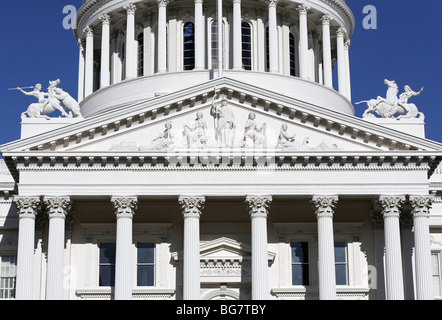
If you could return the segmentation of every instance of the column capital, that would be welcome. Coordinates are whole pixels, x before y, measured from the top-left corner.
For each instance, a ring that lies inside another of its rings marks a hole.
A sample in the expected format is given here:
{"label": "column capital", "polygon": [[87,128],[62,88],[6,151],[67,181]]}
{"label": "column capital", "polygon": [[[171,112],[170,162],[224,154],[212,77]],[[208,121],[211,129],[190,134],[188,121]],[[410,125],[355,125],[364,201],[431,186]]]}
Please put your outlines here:
{"label": "column capital", "polygon": [[413,218],[420,217],[429,217],[431,206],[432,208],[433,197],[431,196],[410,196],[409,198],[411,206],[412,206],[412,212]]}
{"label": "column capital", "polygon": [[169,4],[169,0],[157,0],[157,2],[160,8],[161,7],[165,7]]}
{"label": "column capital", "polygon": [[296,9],[299,13],[301,15],[306,15],[311,8],[311,7],[308,6],[303,3],[301,3]]}
{"label": "column capital", "polygon": [[44,197],[43,201],[47,209],[48,209],[48,213],[49,219],[54,218],[66,218],[68,212],[70,211],[72,202],[69,196],[55,196],[53,197]]}
{"label": "column capital", "polygon": [[265,0],[265,2],[269,7],[273,6],[276,7],[279,0]]}
{"label": "column capital", "polygon": [[122,218],[133,218],[133,216],[138,205],[138,198],[135,196],[112,196],[111,201],[114,207],[117,219]]}
{"label": "column capital", "polygon": [[233,0],[233,2],[232,0],[233,4],[241,4],[241,0]]}
{"label": "column capital", "polygon": [[339,27],[336,31],[337,38],[338,37],[344,37],[347,32],[345,28],[341,27]]}
{"label": "column capital", "polygon": [[351,39],[350,41],[349,39],[345,41],[344,43],[344,47],[346,50],[350,50],[349,49],[351,45]]}
{"label": "column capital", "polygon": [[317,218],[326,217],[333,217],[335,208],[339,198],[337,195],[333,195],[329,196],[313,196],[311,202],[315,211]]}
{"label": "column capital", "polygon": [[401,209],[403,205],[405,200],[405,196],[380,196],[379,199],[380,204],[382,208],[382,214],[384,218],[389,217],[395,217],[399,218]]}
{"label": "column capital", "polygon": [[198,218],[200,217],[202,212],[200,211],[204,208],[205,202],[205,197],[203,196],[180,196],[178,200],[178,201],[181,206],[184,219],[185,218],[193,217],[194,218]]}
{"label": "column capital", "polygon": [[86,26],[85,30],[84,28],[84,32],[86,35],[86,37],[92,37],[94,36],[93,31],[93,30],[90,26]]}
{"label": "column capital", "polygon": [[134,15],[137,9],[136,5],[132,3],[130,3],[128,4],[123,7],[127,12],[128,15],[132,14],[133,15]]}
{"label": "column capital", "polygon": [[99,18],[102,22],[103,25],[110,25],[111,19],[110,15],[106,13],[102,15]]}
{"label": "column capital", "polygon": [[197,4],[202,4],[203,2],[203,0],[194,0],[194,3]]}
{"label": "column capital", "polygon": [[326,14],[324,15],[320,18],[320,22],[321,21],[323,25],[330,25],[332,19],[330,15]]}
{"label": "column capital", "polygon": [[32,197],[16,196],[13,200],[16,204],[18,211],[19,218],[30,218],[34,219],[36,218],[37,210],[39,209],[40,203],[40,197]]}
{"label": "column capital", "polygon": [[246,197],[246,204],[249,210],[250,215],[252,219],[258,217],[262,217],[266,218],[268,214],[272,200],[272,196],[253,196],[251,195]]}

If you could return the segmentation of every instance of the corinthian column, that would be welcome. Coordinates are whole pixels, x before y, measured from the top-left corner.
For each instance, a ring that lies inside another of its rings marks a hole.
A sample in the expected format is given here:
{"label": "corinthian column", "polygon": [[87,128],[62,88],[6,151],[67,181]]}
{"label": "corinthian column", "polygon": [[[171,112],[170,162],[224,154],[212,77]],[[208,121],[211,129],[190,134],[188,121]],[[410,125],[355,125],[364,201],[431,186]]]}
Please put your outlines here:
{"label": "corinthian column", "polygon": [[112,197],[111,201],[114,206],[117,222],[116,256],[115,273],[115,289],[114,300],[128,300],[132,299],[132,230],[133,216],[138,205],[138,201],[136,195],[131,197]]}
{"label": "corinthian column", "polygon": [[323,55],[324,77],[324,85],[328,87],[333,87],[332,70],[331,44],[330,25],[331,17],[327,14],[322,17],[322,37]]}
{"label": "corinthian column", "polygon": [[125,46],[126,54],[125,52],[126,68],[126,79],[135,78],[135,64],[136,60],[135,51],[135,17],[136,7],[132,2],[124,7],[127,13],[126,36],[126,42]]}
{"label": "corinthian column", "polygon": [[157,66],[158,73],[163,73],[167,71],[166,59],[167,55],[167,30],[166,26],[167,24],[166,9],[169,2],[168,0],[157,0],[158,6],[159,6],[158,13],[158,27],[157,25],[158,39],[157,43],[158,47],[157,51],[158,53],[158,68]]}
{"label": "corinthian column", "polygon": [[342,27],[338,29],[336,33],[337,37],[337,48],[338,70],[338,89],[340,93],[346,97],[348,97],[347,90],[347,73],[345,59],[344,37],[346,32],[344,28],[342,28]]}
{"label": "corinthian column", "polygon": [[183,256],[184,260],[183,267],[183,300],[199,300],[201,295],[200,282],[200,221],[201,211],[205,203],[205,198],[201,196],[180,196],[178,201],[181,206],[184,219],[184,245]]}
{"label": "corinthian column", "polygon": [[319,300],[336,300],[336,279],[335,268],[334,245],[333,220],[334,210],[339,196],[313,196],[312,200],[312,204],[315,210],[318,224],[318,260],[319,282]]}
{"label": "corinthian column", "polygon": [[77,42],[78,43],[79,51],[79,60],[78,81],[78,102],[80,103],[84,98],[84,91],[85,71],[85,52],[83,44],[83,42],[80,38]]}
{"label": "corinthian column", "polygon": [[94,87],[94,36],[93,31],[91,27],[87,26],[85,30],[86,36],[86,42],[85,65],[85,69],[84,92],[84,98],[93,93]]}
{"label": "corinthian column", "polygon": [[15,197],[14,200],[18,209],[19,221],[18,249],[17,264],[16,291],[16,300],[32,300],[33,293],[34,253],[35,231],[35,221],[38,207],[40,203],[40,197]]}
{"label": "corinthian column", "polygon": [[405,196],[381,196],[379,200],[382,207],[382,212],[384,219],[385,246],[386,280],[386,296],[387,300],[404,300],[404,295],[403,273],[402,264],[402,254],[400,236],[400,230],[399,217],[401,208],[405,199]]}
{"label": "corinthian column", "polygon": [[432,198],[421,196],[410,196],[410,201],[412,206],[412,210],[414,226],[415,248],[416,287],[417,296],[417,300],[434,300],[433,291],[431,256],[429,221],[429,214],[432,204]]}
{"label": "corinthian column", "polygon": [[203,0],[195,0],[195,70],[203,70],[205,65],[205,61],[204,56],[205,52],[204,29],[203,5]]}
{"label": "corinthian column", "polygon": [[44,197],[44,203],[48,211],[49,225],[47,275],[46,300],[63,300],[63,279],[64,257],[65,233],[65,223],[67,214],[71,207],[71,202],[70,197],[66,196],[66,197]]}
{"label": "corinthian column", "polygon": [[349,101],[353,100],[352,99],[351,88],[351,83],[350,64],[350,60],[349,51],[351,43],[351,42],[349,39],[345,41],[344,46],[345,58],[346,78],[346,94]]}
{"label": "corinthian column", "polygon": [[309,65],[308,42],[308,33],[307,16],[307,12],[311,8],[302,3],[297,9],[299,13],[299,44],[300,58],[299,56],[300,62],[300,77],[303,79],[310,79],[309,74]]}
{"label": "corinthian column", "polygon": [[269,71],[275,73],[279,72],[279,56],[278,58],[279,53],[278,46],[279,46],[278,41],[277,25],[276,8],[278,0],[265,0],[268,5],[268,12],[269,16],[268,20],[269,36],[269,66]]}
{"label": "corinthian column", "polygon": [[100,17],[100,19],[102,22],[102,27],[101,60],[101,87],[105,87],[110,85],[110,16],[107,14],[105,14]]}
{"label": "corinthian column", "polygon": [[241,0],[233,0],[233,70],[242,70],[242,34],[241,25],[242,21],[241,10]]}
{"label": "corinthian column", "polygon": [[267,241],[267,217],[272,200],[272,196],[247,196],[246,203],[251,217],[252,231],[251,229],[252,245],[252,300],[269,300],[268,258]]}

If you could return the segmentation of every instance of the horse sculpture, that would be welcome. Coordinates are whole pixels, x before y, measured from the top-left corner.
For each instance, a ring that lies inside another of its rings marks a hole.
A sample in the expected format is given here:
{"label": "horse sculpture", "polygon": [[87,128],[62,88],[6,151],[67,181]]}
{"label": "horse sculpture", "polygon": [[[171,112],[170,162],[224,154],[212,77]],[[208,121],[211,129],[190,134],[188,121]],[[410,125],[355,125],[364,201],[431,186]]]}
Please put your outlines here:
{"label": "horse sculpture", "polygon": [[[47,95],[48,96],[48,100],[39,100],[39,102],[31,104],[26,111],[21,114],[22,118],[26,117],[26,115],[31,118],[40,118],[51,119],[46,115],[56,111],[54,110],[59,110],[63,114],[59,117],[73,118],[71,117],[81,117],[80,107],[78,103],[67,93],[57,86],[60,84],[60,80],[56,80],[54,81],[50,81]],[[28,93],[23,92],[28,95],[35,95],[35,89],[34,92]],[[65,108],[70,109],[70,114],[66,113]],[[61,106],[61,103],[63,103],[65,107]],[[37,92],[41,95],[43,93]]]}
{"label": "horse sculpture", "polygon": [[[423,87],[420,92],[414,92],[409,86],[405,86],[405,92],[401,94],[398,99],[398,94],[399,90],[396,82],[385,79],[384,82],[388,87],[387,93],[385,98],[379,96],[375,99],[368,100],[355,103],[356,104],[366,103],[368,108],[363,114],[363,118],[373,118],[375,112],[384,118],[394,118],[398,119],[405,118],[415,118],[419,117],[424,119],[424,114],[418,111],[418,109],[415,104],[408,103],[408,98],[419,95],[423,91]],[[395,114],[401,115],[395,118]]]}

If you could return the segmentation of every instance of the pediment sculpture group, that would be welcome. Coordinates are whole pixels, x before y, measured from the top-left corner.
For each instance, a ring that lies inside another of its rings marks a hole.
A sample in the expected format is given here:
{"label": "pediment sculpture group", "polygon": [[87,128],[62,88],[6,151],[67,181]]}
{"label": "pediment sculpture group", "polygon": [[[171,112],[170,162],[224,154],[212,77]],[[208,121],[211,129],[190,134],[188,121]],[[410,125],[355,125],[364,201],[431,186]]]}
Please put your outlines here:
{"label": "pediment sculpture group", "polygon": [[[60,117],[73,118],[82,118],[79,104],[72,96],[59,87],[61,81],[58,79],[54,81],[49,81],[48,93],[42,91],[42,84],[36,84],[32,91],[28,92],[19,87],[14,89],[22,92],[23,94],[37,98],[38,102],[30,105],[26,111],[21,114],[22,118],[28,117],[31,118],[44,118],[48,120],[51,118],[47,115],[54,112],[57,110],[61,113]],[[69,113],[65,112],[69,109]]]}
{"label": "pediment sculpture group", "polygon": [[[227,98],[223,97],[217,101],[213,99],[212,106],[210,112],[214,122],[215,141],[211,143],[209,138],[207,122],[202,112],[197,112],[194,121],[190,124],[186,124],[182,130],[183,140],[183,146],[189,148],[221,147],[226,148],[257,148],[262,149],[267,147],[267,123],[258,123],[256,113],[250,111],[239,142],[237,141],[238,127],[233,110],[229,106]],[[291,150],[336,150],[339,148],[334,144],[330,146],[322,142],[319,146],[313,147],[310,144],[310,137],[303,138],[303,141],[297,141],[296,134],[288,133],[288,126],[285,122],[281,127],[276,146],[277,149]],[[169,151],[175,149],[175,135],[172,130],[173,126],[172,122],[168,121],[165,125],[165,130],[158,135],[147,149],[150,151]]]}

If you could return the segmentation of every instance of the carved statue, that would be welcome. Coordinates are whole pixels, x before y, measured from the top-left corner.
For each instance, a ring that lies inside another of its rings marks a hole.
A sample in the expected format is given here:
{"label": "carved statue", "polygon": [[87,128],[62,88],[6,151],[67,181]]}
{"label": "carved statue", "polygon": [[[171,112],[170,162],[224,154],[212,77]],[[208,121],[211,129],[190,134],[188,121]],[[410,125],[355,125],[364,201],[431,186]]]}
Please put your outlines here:
{"label": "carved statue", "polygon": [[[20,88],[16,88],[25,95],[37,97],[38,103],[31,104],[26,111],[21,114],[22,118],[27,115],[31,118],[42,118],[51,119],[46,115],[58,110],[61,112],[63,117],[81,117],[80,108],[77,102],[68,94],[58,87],[60,83],[59,79],[49,82],[48,93],[42,92],[42,88],[41,84],[37,84],[32,92],[26,92]],[[60,103],[63,102],[68,109],[72,111],[72,115],[68,115]],[[45,98],[47,95],[48,99]]]}
{"label": "carved statue", "polygon": [[235,122],[234,115],[232,111],[228,105],[227,99],[224,97],[222,100],[220,105],[213,99],[211,111],[211,115],[214,119],[215,125],[215,134],[218,145],[224,147],[228,147],[232,146],[235,136],[236,127]]}
{"label": "carved statue", "polygon": [[401,114],[395,119],[408,118],[416,118],[419,116],[424,120],[424,114],[418,111],[418,109],[415,104],[408,103],[408,100],[412,97],[420,95],[423,90],[423,86],[419,92],[414,92],[408,85],[404,87],[405,92],[398,97],[399,90],[396,82],[385,79],[384,82],[388,87],[386,98],[378,96],[377,99],[373,99],[365,101],[357,102],[356,104],[366,103],[368,108],[363,114],[363,118],[373,118],[375,112],[384,118],[395,118],[394,114]]}
{"label": "carved statue", "polygon": [[256,113],[250,113],[248,119],[246,123],[244,135],[242,143],[242,147],[245,147],[249,145],[249,141],[251,141],[253,147],[260,147],[264,146],[265,139],[266,133],[266,125],[265,123],[260,126],[255,122],[256,117]]}
{"label": "carved statue", "polygon": [[173,138],[174,140],[174,135],[171,130],[172,130],[172,123],[168,121],[165,125],[166,129],[153,140],[151,145],[147,148],[150,151],[167,151],[173,149],[174,145]]}
{"label": "carved statue", "polygon": [[277,148],[288,149],[297,149],[297,147],[295,144],[295,140],[296,134],[290,134],[286,131],[288,130],[288,125],[284,123],[285,124],[282,124],[280,133],[278,139]]}
{"label": "carved statue", "polygon": [[203,119],[203,113],[199,111],[196,115],[196,118],[193,124],[189,125],[185,125],[183,134],[186,139],[188,147],[197,146],[202,146],[206,145],[208,139],[206,134],[207,126],[205,119]]}

